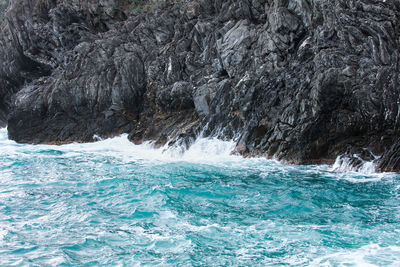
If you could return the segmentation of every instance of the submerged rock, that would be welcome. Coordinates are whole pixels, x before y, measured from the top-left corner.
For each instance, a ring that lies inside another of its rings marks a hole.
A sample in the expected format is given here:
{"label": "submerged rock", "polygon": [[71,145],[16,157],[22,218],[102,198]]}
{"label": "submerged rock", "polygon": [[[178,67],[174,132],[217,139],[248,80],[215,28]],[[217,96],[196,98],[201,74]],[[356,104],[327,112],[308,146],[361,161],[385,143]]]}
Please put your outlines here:
{"label": "submerged rock", "polygon": [[0,123],[8,125],[9,137],[19,142],[36,143],[50,143],[93,140],[93,135],[107,137],[126,132],[134,142],[154,139],[160,145],[169,142],[189,145],[198,134],[236,140],[239,153],[250,156],[263,155],[298,164],[332,162],[340,154],[364,155],[366,150],[379,157],[378,164],[381,171],[400,171],[400,152],[397,141],[399,118],[399,75],[400,5],[399,1],[289,0],[285,1],[257,0],[145,1],[138,7],[136,2],[111,0],[88,2],[55,0],[47,1],[11,0],[5,15],[7,21],[2,24],[0,48]]}

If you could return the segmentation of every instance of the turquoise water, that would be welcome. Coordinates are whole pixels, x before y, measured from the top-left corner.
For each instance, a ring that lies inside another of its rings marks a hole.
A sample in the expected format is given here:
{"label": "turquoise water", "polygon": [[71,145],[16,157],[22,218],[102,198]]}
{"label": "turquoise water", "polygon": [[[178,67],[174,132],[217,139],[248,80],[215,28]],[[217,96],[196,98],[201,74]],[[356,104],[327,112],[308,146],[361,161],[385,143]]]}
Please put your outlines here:
{"label": "turquoise water", "polygon": [[148,145],[134,146],[124,136],[91,144],[75,144],[60,146],[43,146],[19,145],[6,139],[6,131],[2,129],[0,136],[0,266],[83,266],[113,265],[128,266],[145,265],[176,266],[400,266],[400,176],[393,174],[375,174],[339,173],[331,171],[331,166],[292,166],[262,159],[244,159],[228,155],[233,143],[201,139],[183,156],[178,149],[164,152],[152,149]]}

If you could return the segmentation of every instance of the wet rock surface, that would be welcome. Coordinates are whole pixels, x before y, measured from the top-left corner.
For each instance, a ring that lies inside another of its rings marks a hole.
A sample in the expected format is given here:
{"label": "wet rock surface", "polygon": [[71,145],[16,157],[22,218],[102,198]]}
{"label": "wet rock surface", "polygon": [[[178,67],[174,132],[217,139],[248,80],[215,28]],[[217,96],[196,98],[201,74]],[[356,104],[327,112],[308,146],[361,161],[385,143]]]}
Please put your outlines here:
{"label": "wet rock surface", "polygon": [[400,149],[398,144],[399,104],[399,76],[400,2],[393,0],[382,1],[374,0],[343,1],[311,0],[287,0],[283,1],[261,0],[146,1],[133,9],[130,1],[73,1],[51,0],[47,1],[15,0],[9,4],[2,27],[0,50],[0,120],[3,125],[8,123],[9,137],[19,142],[34,143],[59,143],[75,141],[93,141],[93,135],[107,137],[126,132],[132,141],[139,143],[145,140],[154,140],[157,145],[182,143],[188,146],[200,134],[227,139],[234,138],[238,144],[235,152],[248,156],[265,156],[300,164],[333,162],[339,154],[358,155],[365,160],[375,154],[381,171],[400,171]]}

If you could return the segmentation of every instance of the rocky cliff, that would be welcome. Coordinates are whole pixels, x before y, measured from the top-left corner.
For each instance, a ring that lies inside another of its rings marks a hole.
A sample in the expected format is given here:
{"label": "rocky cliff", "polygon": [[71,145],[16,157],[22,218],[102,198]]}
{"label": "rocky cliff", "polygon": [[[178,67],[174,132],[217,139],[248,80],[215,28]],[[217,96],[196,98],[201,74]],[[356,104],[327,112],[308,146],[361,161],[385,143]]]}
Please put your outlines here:
{"label": "rocky cliff", "polygon": [[347,155],[355,167],[363,160],[376,160],[381,171],[400,171],[400,145],[398,141],[400,117],[399,53],[400,33],[400,2],[396,0],[202,0],[195,1],[80,0],[10,0],[1,29],[0,58],[0,121],[8,125],[9,137],[19,142],[34,143],[60,143],[76,141],[93,141],[93,135],[105,137],[127,132],[134,143],[152,139],[158,145],[190,144],[199,134],[237,140],[236,154],[275,157],[283,161],[301,164],[331,162],[339,155]]}

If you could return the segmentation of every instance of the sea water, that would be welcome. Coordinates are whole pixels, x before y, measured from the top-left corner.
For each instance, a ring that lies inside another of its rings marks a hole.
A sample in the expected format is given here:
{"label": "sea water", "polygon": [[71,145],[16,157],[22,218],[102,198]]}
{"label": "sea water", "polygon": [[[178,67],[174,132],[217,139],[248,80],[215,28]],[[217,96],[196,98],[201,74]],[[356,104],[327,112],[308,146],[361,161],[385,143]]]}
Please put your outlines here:
{"label": "sea water", "polygon": [[400,176],[395,174],[337,172],[330,166],[302,166],[284,165],[267,159],[247,159],[229,155],[235,143],[201,138],[186,152],[179,148],[165,149],[153,149],[149,143],[138,146],[132,144],[123,136],[94,143],[57,146],[17,144],[7,139],[7,133],[4,128],[0,133],[0,266],[96,266],[100,265],[125,266],[155,265],[160,266],[400,266]]}

